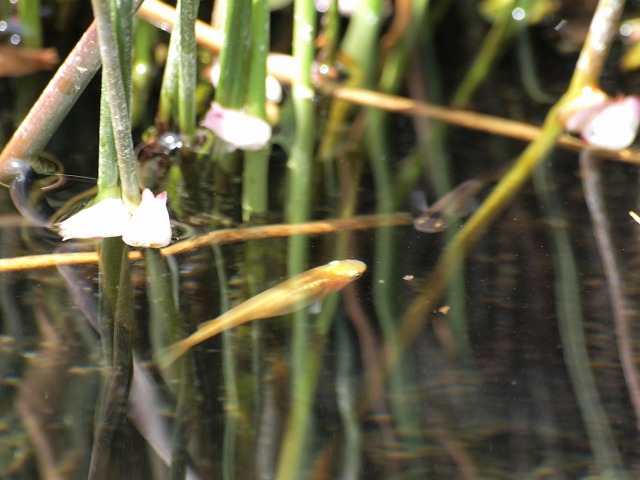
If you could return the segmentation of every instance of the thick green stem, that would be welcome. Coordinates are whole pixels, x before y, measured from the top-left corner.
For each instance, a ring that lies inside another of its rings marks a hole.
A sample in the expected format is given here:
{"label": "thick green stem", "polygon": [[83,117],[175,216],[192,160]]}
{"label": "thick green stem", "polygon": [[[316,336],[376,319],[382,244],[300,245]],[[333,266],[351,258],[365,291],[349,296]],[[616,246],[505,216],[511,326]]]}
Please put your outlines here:
{"label": "thick green stem", "polygon": [[221,105],[228,108],[239,109],[244,106],[246,94],[248,63],[250,57],[252,4],[251,0],[228,1],[225,19],[225,47],[220,53],[220,79],[218,88],[216,92],[216,101]]}
{"label": "thick green stem", "polygon": [[[291,224],[308,220],[310,204],[311,165],[313,157],[315,133],[315,126],[313,98],[314,94],[311,78],[312,64],[314,57],[314,46],[316,14],[313,2],[305,0],[294,0],[294,28],[293,51],[298,67],[292,87],[296,124],[296,135],[288,162],[289,194],[287,200],[286,220]],[[286,428],[276,476],[281,480],[294,480],[302,477],[301,471],[310,421],[310,414],[313,396],[306,373],[309,360],[309,328],[307,312],[302,310],[294,314],[292,346],[292,411]],[[289,275],[297,274],[306,267],[308,254],[308,238],[296,234],[289,239],[287,264]]]}

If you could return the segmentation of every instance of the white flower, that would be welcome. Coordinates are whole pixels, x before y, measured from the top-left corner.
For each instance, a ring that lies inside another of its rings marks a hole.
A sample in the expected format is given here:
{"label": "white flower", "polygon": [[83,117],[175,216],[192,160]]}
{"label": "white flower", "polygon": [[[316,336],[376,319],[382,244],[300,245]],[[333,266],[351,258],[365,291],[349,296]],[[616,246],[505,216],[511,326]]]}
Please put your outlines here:
{"label": "white flower", "polygon": [[581,136],[589,144],[609,149],[616,150],[628,147],[635,140],[640,122],[640,98],[631,96],[611,101],[590,120],[582,131]]}
{"label": "white flower", "polygon": [[201,124],[204,127],[214,132],[219,138],[228,143],[235,148],[252,151],[262,149],[269,141],[272,134],[271,126],[265,121],[259,118],[246,114],[240,110],[225,109],[214,101]]}
{"label": "white flower", "polygon": [[172,234],[169,215],[166,204],[167,202],[167,193],[163,192],[156,196],[149,190],[145,189],[142,194],[142,201],[133,214],[122,235],[124,242],[131,246],[153,248],[160,248],[168,245],[171,241]]}
{"label": "white flower", "polygon": [[618,150],[628,147],[635,139],[640,122],[640,98],[635,96],[615,98],[609,98],[602,90],[587,87],[577,98],[564,108],[560,114],[559,119],[567,131],[579,134],[586,143],[599,147],[614,150]]}
{"label": "white flower", "polygon": [[95,238],[117,237],[122,235],[131,218],[122,200],[115,198],[106,198],[91,206],[82,210],[66,220],[55,225],[60,229],[58,233],[65,240],[76,238],[80,239]]}

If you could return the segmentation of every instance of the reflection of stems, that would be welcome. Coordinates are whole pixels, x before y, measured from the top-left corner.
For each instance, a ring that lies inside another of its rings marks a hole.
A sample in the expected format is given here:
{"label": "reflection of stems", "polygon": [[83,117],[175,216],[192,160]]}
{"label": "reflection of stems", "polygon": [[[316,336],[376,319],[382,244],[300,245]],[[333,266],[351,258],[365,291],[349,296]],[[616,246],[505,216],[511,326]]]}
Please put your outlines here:
{"label": "reflection of stems", "polygon": [[[566,230],[562,228],[551,228],[551,234],[557,253],[553,256],[556,272],[555,287],[558,323],[565,359],[576,397],[583,417],[589,440],[595,459],[603,478],[612,479],[625,478],[623,466],[605,411],[601,403],[589,361],[578,285],[575,283],[578,276],[574,253],[571,248],[571,240]],[[536,170],[535,181],[546,207],[554,217],[561,213],[557,197],[547,188],[548,181],[544,170],[540,167]]]}
{"label": "reflection of stems", "polygon": [[[580,93],[584,87],[593,85],[593,81],[598,78],[612,38],[612,34],[624,3],[619,0],[601,0],[592,20],[591,29],[577,65],[569,90],[549,112],[543,125],[541,135],[525,149],[513,166],[478,209],[446,247],[440,259],[431,274],[423,291],[414,301],[405,314],[400,343],[406,348],[411,343],[426,321],[455,270],[456,263],[461,261],[489,227],[492,222],[504,209],[528,179],[534,167],[541,159],[545,158],[554,147],[562,129],[557,120],[558,111]],[[388,367],[392,365],[400,358],[392,354],[387,356]],[[611,22],[608,28],[604,28],[603,22]]]}
{"label": "reflection of stems", "polygon": [[580,156],[580,170],[586,202],[589,210],[597,244],[608,285],[615,326],[618,349],[625,378],[636,417],[636,423],[640,426],[640,383],[634,358],[634,352],[627,299],[624,294],[625,287],[620,268],[614,252],[610,224],[607,217],[603,197],[603,191],[598,161],[589,150],[585,149]]}
{"label": "reflection of stems", "polygon": [[[113,442],[116,432],[126,418],[128,394],[132,371],[131,334],[131,327],[133,320],[133,294],[130,276],[130,268],[126,256],[126,249],[123,243],[118,239],[105,239],[105,241],[112,240],[111,245],[115,250],[119,249],[122,261],[114,267],[119,268],[119,277],[117,281],[117,297],[116,304],[112,306],[113,317],[112,358],[107,360],[111,367],[109,380],[99,409],[100,413],[96,421],[89,474],[88,479],[108,478],[109,466],[113,464],[114,459],[110,456],[114,449]],[[103,270],[112,268],[112,265],[102,265]],[[112,276],[109,281],[114,281]]]}

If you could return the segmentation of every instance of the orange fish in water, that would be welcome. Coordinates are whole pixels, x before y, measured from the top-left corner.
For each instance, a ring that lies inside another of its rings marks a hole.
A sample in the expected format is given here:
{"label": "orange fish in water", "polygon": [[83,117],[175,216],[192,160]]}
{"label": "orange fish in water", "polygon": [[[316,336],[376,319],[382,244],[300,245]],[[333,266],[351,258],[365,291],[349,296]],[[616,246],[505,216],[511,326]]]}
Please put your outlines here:
{"label": "orange fish in water", "polygon": [[349,259],[330,262],[325,265],[317,267],[295,276],[251,298],[231,309],[214,319],[201,324],[193,334],[161,351],[157,355],[157,362],[161,368],[166,368],[188,351],[192,347],[224,331],[253,320],[274,317],[288,314],[322,300],[331,293],[339,290],[360,277],[366,269],[366,264],[357,260]]}

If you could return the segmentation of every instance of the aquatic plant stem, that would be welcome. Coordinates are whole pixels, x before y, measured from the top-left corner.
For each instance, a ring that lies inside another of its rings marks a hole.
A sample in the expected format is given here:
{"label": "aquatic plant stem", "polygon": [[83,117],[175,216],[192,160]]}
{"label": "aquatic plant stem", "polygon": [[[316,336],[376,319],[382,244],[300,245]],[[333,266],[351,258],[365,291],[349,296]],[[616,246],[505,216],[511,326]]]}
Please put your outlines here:
{"label": "aquatic plant stem", "polygon": [[[294,0],[294,17],[293,54],[298,66],[292,85],[292,91],[296,125],[295,137],[287,164],[289,186],[286,207],[286,219],[289,224],[303,222],[308,219],[310,207],[311,164],[313,157],[315,137],[315,116],[313,100],[314,94],[311,75],[315,51],[314,41],[315,37],[316,15],[314,3],[306,0]],[[310,413],[313,402],[313,389],[309,382],[307,370],[309,360],[310,330],[308,315],[304,309],[293,314],[291,397],[291,410],[285,431],[278,462],[276,478],[280,480],[296,480],[305,476],[301,474],[306,448],[309,444],[307,436],[311,419]],[[308,238],[298,235],[289,238],[287,261],[288,274],[292,276],[303,271],[307,267],[308,247]]]}
{"label": "aquatic plant stem", "polygon": [[[129,93],[126,89],[131,87],[131,65],[126,66],[121,63],[126,59],[121,59],[119,53],[120,51],[107,3],[100,0],[92,0],[98,31],[100,53],[107,83],[107,95],[110,110],[123,199],[128,208],[132,211],[137,207],[141,199],[137,176],[131,133],[131,124],[129,110]],[[133,8],[128,11],[118,11],[119,15],[133,15]],[[128,78],[122,76],[128,74]]]}
{"label": "aquatic plant stem", "polygon": [[190,145],[194,140],[196,127],[195,100],[197,78],[195,24],[198,8],[199,0],[179,0],[178,7],[178,15],[180,27],[179,43],[178,78],[178,89],[177,93],[178,99],[178,125],[185,144]]}
{"label": "aquatic plant stem", "polygon": [[234,109],[243,109],[246,97],[248,72],[250,54],[252,22],[251,23],[252,7],[252,0],[227,1],[226,8],[224,32],[227,39],[223,48],[220,52],[220,78],[215,98],[218,103],[224,107]]}
{"label": "aquatic plant stem", "polygon": [[[133,364],[131,345],[131,327],[134,321],[133,312],[133,294],[130,277],[130,268],[127,259],[127,247],[118,239],[107,238],[104,242],[103,248],[111,249],[110,256],[119,254],[121,261],[113,265],[103,265],[103,269],[113,269],[112,275],[108,276],[109,281],[113,281],[116,270],[119,275],[115,289],[117,293],[116,303],[111,305],[113,332],[111,338],[113,343],[111,349],[107,348],[106,352],[112,351],[112,357],[106,359],[109,365],[109,379],[100,404],[94,435],[88,478],[92,480],[97,479],[110,478],[110,465],[115,465],[111,454],[113,446],[113,440],[118,429],[127,417],[128,395],[131,379]],[[114,290],[114,286],[110,285],[109,289]]]}
{"label": "aquatic plant stem", "polygon": [[[270,27],[270,18],[267,0],[253,0],[251,19],[251,46],[247,95],[247,112],[251,115],[266,121],[266,91],[265,82],[267,74],[266,69],[266,60],[269,49]],[[244,222],[250,222],[253,217],[263,215],[268,209],[268,163],[270,150],[266,148],[258,151],[249,151],[244,153],[243,188],[242,209]]]}
{"label": "aquatic plant stem", "polygon": [[[599,471],[604,478],[615,480],[625,478],[623,463],[607,418],[606,412],[602,405],[590,364],[587,348],[587,340],[584,333],[584,324],[577,280],[579,276],[568,232],[563,228],[550,228],[556,251],[554,255],[556,306],[560,336],[567,366],[579,407],[582,415],[592,451]],[[562,214],[558,200],[550,189],[547,171],[540,164],[535,172],[534,179],[536,190],[546,208],[554,220]],[[558,222],[549,222],[552,226]]]}
{"label": "aquatic plant stem", "polygon": [[593,153],[586,149],[580,154],[580,172],[586,201],[589,211],[600,256],[607,281],[615,327],[617,346],[630,398],[636,417],[636,424],[640,429],[640,381],[634,357],[634,352],[629,303],[625,295],[625,286],[619,262],[614,252],[610,223],[607,217],[599,165],[601,160],[594,157]]}
{"label": "aquatic plant stem", "polygon": [[[174,26],[169,43],[167,57],[160,90],[158,108],[155,118],[155,123],[159,130],[164,131],[174,128],[172,124],[178,86],[180,46],[180,23],[177,19],[178,13],[172,9],[174,16]],[[146,1],[143,5],[147,5]]]}
{"label": "aquatic plant stem", "polygon": [[[504,8],[503,16],[494,23],[486,36],[478,53],[472,65],[458,88],[454,94],[451,101],[451,106],[458,107],[467,104],[479,86],[486,78],[492,66],[508,40],[510,40],[519,25],[511,16],[511,8]],[[512,5],[518,4],[518,0],[512,0]]]}

